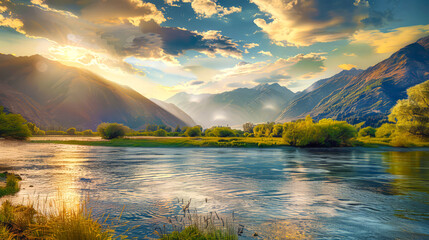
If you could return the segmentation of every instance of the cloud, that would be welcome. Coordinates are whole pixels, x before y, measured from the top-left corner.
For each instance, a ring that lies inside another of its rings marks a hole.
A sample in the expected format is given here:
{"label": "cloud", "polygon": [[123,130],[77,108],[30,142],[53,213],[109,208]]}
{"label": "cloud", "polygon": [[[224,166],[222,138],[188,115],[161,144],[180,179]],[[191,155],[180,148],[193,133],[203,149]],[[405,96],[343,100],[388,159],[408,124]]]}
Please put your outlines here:
{"label": "cloud", "polygon": [[195,12],[197,14],[201,17],[205,18],[209,18],[215,15],[222,16],[228,15],[232,13],[241,12],[242,8],[233,6],[229,8],[224,7],[220,5],[214,0],[165,0],[166,3],[172,6],[177,6],[176,2],[180,2],[181,1],[187,3],[191,3],[191,6]]}
{"label": "cloud", "polygon": [[367,44],[374,48],[376,53],[390,53],[398,50],[406,45],[414,42],[418,39],[429,34],[429,25],[416,25],[414,26],[402,27],[394,29],[388,32],[382,32],[379,30],[361,30],[355,33],[351,38],[351,44]]}
{"label": "cloud", "polygon": [[257,52],[263,55],[270,56],[272,57],[273,56],[271,52],[269,51],[264,51],[260,50],[262,51]]}
{"label": "cloud", "polygon": [[354,53],[343,53],[344,56],[353,57],[358,56]]}
{"label": "cloud", "polygon": [[257,47],[260,45],[256,43],[247,43],[249,44],[244,44],[243,47],[249,49],[256,47]]}
{"label": "cloud", "polygon": [[204,83],[204,81],[195,80],[193,81],[192,81],[188,84],[193,85],[200,85]]}
{"label": "cloud", "polygon": [[164,22],[165,20],[162,12],[158,10],[154,4],[145,2],[140,0],[83,0],[79,1],[71,0],[33,0],[32,2],[39,5],[56,9],[60,9],[64,11],[71,11],[85,19],[95,23],[114,24],[130,22],[137,26],[141,20],[146,21],[152,20],[158,23]]}
{"label": "cloud", "polygon": [[80,18],[71,13],[60,11],[44,7],[45,4],[37,5],[15,4],[7,1],[4,5],[0,5],[3,8],[0,20],[0,25],[5,26],[12,27],[19,32],[31,37],[45,38],[55,42],[61,45],[68,45],[87,48],[97,52],[108,52],[113,56],[124,58],[125,57],[133,56],[145,58],[163,59],[167,61],[174,61],[174,57],[182,54],[188,50],[193,50],[201,52],[211,56],[218,54],[225,56],[241,57],[241,50],[238,49],[238,45],[228,38],[223,36],[218,31],[209,31],[201,33],[189,31],[185,29],[169,27],[161,27],[155,20],[145,21],[140,21],[138,27],[130,22],[110,24],[93,23]]}
{"label": "cloud", "polygon": [[300,54],[286,59],[282,58],[279,59],[274,62],[257,62],[255,63],[241,62],[232,68],[222,70],[222,72],[213,77],[213,80],[209,87],[213,91],[220,89],[231,88],[232,85],[239,83],[243,86],[254,86],[260,83],[272,83],[277,82],[286,85],[299,80],[308,78],[309,75],[314,77],[318,74],[325,71],[324,62],[326,60],[325,53],[310,53],[308,54]]}
{"label": "cloud", "polygon": [[[350,0],[333,1],[319,0],[285,0],[281,1],[263,0],[250,0],[259,7],[260,10],[269,14],[272,19],[268,23],[266,19],[260,18],[255,19],[254,23],[266,33],[273,42],[279,45],[308,46],[318,42],[329,42],[347,38],[357,30],[361,28],[365,25],[362,21],[369,18],[369,1],[359,0],[354,1]],[[374,20],[367,20],[368,24]]]}
{"label": "cloud", "polygon": [[358,69],[356,68],[359,68],[355,65],[351,64],[341,64],[337,66],[340,67],[342,69],[346,70],[350,70],[354,68]]}

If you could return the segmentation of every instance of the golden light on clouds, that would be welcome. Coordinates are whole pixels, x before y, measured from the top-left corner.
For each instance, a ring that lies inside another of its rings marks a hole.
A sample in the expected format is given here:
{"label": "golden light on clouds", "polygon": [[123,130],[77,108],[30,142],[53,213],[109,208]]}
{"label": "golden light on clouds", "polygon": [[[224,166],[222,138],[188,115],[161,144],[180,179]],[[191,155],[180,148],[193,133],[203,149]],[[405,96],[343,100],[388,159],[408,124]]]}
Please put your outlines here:
{"label": "golden light on clouds", "polygon": [[351,64],[341,64],[337,66],[340,68],[346,70],[350,70],[354,68],[359,68],[355,65]]}
{"label": "golden light on clouds", "polygon": [[390,53],[396,51],[402,47],[415,41],[419,38],[423,37],[429,33],[429,24],[427,25],[420,25],[404,27],[396,28],[389,32],[382,32],[379,30],[361,30],[352,35],[351,42],[353,44],[367,44],[374,48],[376,53]]}

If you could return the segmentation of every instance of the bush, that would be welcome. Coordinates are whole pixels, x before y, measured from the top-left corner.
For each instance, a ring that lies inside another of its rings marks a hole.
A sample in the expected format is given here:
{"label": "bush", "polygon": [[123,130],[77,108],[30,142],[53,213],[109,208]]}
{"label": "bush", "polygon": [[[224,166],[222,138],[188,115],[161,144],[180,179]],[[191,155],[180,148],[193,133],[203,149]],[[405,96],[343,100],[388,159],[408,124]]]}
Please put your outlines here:
{"label": "bush", "polygon": [[387,123],[383,124],[378,128],[376,130],[375,136],[378,138],[388,138],[394,133],[396,128],[395,124],[394,124]]}
{"label": "bush", "polygon": [[33,123],[30,123],[30,122],[26,124],[29,129],[30,130],[32,135],[45,135],[45,131],[41,130]]}
{"label": "bush", "polygon": [[67,129],[66,133],[69,135],[75,135],[76,133],[76,128],[70,128],[68,129]]}
{"label": "bush", "polygon": [[100,123],[102,124],[98,125],[97,130],[101,137],[105,139],[111,139],[123,137],[130,129],[122,124],[114,123]]}
{"label": "bush", "polygon": [[189,137],[194,137],[201,136],[201,127],[199,126],[193,126],[195,127],[190,127],[186,128],[185,135]]}
{"label": "bush", "polygon": [[88,130],[85,130],[81,133],[86,136],[91,136],[96,134],[90,129],[86,129]]}
{"label": "bush", "polygon": [[167,131],[163,129],[158,129],[160,130],[156,130],[154,133],[155,136],[164,136],[162,137],[167,136]]}
{"label": "bush", "polygon": [[344,121],[337,121],[330,119],[321,119],[318,123],[314,123],[311,117],[307,116],[305,120],[287,123],[284,126],[284,133],[283,137],[286,143],[293,146],[308,147],[333,147],[350,145],[350,141],[356,134],[356,129],[351,125]]}
{"label": "bush", "polygon": [[48,130],[46,131],[46,135],[67,135],[67,133],[63,131]]}
{"label": "bush", "polygon": [[231,128],[227,127],[215,127],[210,133],[216,137],[235,137],[236,135],[236,134]]}
{"label": "bush", "polygon": [[360,128],[358,135],[360,137],[364,137],[368,136],[371,137],[375,137],[376,131],[376,129],[372,127],[366,127],[361,129]]}
{"label": "bush", "polygon": [[26,124],[26,120],[19,114],[7,114],[3,111],[3,107],[0,107],[0,137],[20,140],[24,140],[31,136],[31,132],[27,125]]}

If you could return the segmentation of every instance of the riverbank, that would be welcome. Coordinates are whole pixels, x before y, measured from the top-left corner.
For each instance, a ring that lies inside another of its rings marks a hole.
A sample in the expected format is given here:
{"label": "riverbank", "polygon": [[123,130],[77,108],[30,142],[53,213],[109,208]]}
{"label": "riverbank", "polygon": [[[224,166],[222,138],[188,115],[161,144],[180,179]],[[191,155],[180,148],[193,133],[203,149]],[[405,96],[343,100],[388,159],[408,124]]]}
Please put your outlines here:
{"label": "riverbank", "polygon": [[[290,146],[284,142],[282,138],[259,138],[233,137],[229,138],[209,137],[164,137],[142,136],[127,137],[119,139],[105,140],[100,137],[64,136],[45,136],[43,137],[32,137],[29,141],[33,143],[42,143],[65,144],[74,145],[97,146],[122,147],[150,147],[161,148],[172,147],[179,148],[202,147],[228,147],[251,148],[259,148],[264,147],[273,148]],[[353,140],[352,142],[352,146],[357,147],[396,147],[389,138],[377,138],[361,137]],[[417,142],[416,141],[400,147],[429,147],[429,142]]]}

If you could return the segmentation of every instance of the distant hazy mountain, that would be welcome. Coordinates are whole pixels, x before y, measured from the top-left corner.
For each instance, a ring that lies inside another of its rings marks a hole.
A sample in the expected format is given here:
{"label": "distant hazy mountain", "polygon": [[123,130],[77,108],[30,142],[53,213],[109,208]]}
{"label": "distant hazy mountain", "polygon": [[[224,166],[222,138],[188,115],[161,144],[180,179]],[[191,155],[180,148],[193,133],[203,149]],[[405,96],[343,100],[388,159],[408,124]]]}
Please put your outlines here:
{"label": "distant hazy mountain", "polygon": [[285,87],[283,87],[276,83],[272,84],[262,84],[252,88],[239,88],[232,91],[216,94],[211,94],[195,95],[184,93],[178,93],[166,101],[176,105],[192,117],[197,123],[207,127],[221,125],[226,126],[239,125],[249,121],[254,123],[261,122],[272,121],[289,102],[295,94]]}
{"label": "distant hazy mountain", "polygon": [[[331,89],[332,93],[328,96],[324,98],[310,111],[305,110],[301,116],[309,114],[317,119],[323,118],[346,119],[352,122],[364,121],[370,118],[384,118],[389,114],[389,110],[396,104],[397,100],[407,98],[406,90],[410,87],[423,82],[429,79],[429,36],[399,50],[387,59],[366,70],[352,78],[348,82],[344,87],[336,89]],[[288,116],[284,113],[291,114],[290,106],[283,113],[279,119],[284,119]],[[309,97],[317,93],[316,91],[311,91]]]}
{"label": "distant hazy mountain", "polygon": [[307,114],[323,99],[330,95],[337,90],[341,89],[349,83],[352,78],[362,72],[363,70],[352,69],[350,70],[345,70],[329,78],[323,79],[318,81],[314,83],[309,87],[303,91],[297,94],[298,96],[294,98],[290,104],[284,109],[277,119],[277,121],[288,121],[297,119],[302,118]]}
{"label": "distant hazy mountain", "polygon": [[186,126],[185,122],[181,120],[132,89],[117,84],[109,81],[88,71],[71,67],[65,66],[57,62],[51,61],[38,55],[27,57],[15,57],[11,55],[0,55],[0,104],[12,112],[21,114],[28,120],[38,125],[47,127],[54,126],[86,128],[95,129],[100,122],[119,122],[136,129],[142,128],[147,124],[163,124],[173,127],[177,125]]}
{"label": "distant hazy mountain", "polygon": [[179,108],[174,104],[173,103],[169,103],[156,99],[151,98],[150,100],[158,105],[178,118],[184,122],[189,126],[195,126],[196,124],[192,118],[187,114]]}

